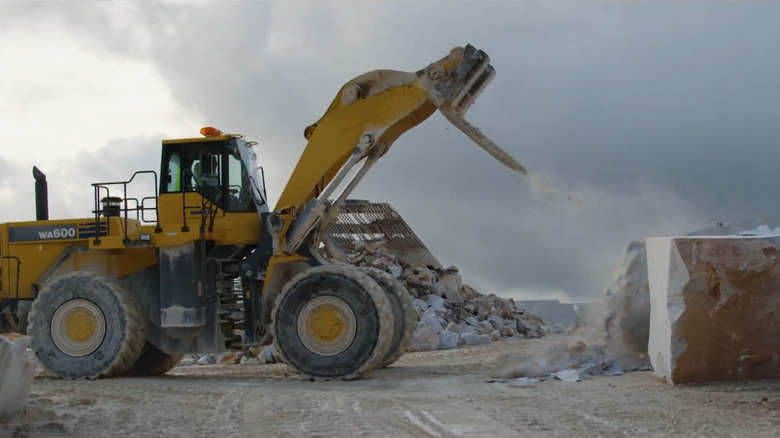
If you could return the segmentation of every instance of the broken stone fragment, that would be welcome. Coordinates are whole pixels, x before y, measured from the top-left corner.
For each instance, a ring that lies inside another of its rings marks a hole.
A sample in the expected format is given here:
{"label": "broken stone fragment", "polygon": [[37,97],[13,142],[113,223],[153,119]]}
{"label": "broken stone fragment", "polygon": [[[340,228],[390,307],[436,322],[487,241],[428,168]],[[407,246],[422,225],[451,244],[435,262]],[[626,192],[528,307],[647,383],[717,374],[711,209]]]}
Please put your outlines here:
{"label": "broken stone fragment", "polygon": [[388,263],[387,269],[391,274],[392,275],[397,278],[401,277],[403,273],[403,269],[399,266],[397,264],[390,262],[392,263]]}
{"label": "broken stone fragment", "polygon": [[371,261],[371,266],[374,268],[384,271],[386,270],[388,263],[386,259],[384,258],[379,258],[372,262]]}
{"label": "broken stone fragment", "polygon": [[258,356],[257,355],[258,360],[262,363],[269,364],[280,362],[278,353],[275,348],[273,344],[264,346],[262,350]]}
{"label": "broken stone fragment", "polygon": [[243,357],[243,353],[239,351],[240,352],[227,352],[220,355],[218,362],[224,365],[231,365],[239,363],[242,357]]}
{"label": "broken stone fragment", "polygon": [[449,271],[449,270],[441,275],[440,281],[445,285],[446,291],[445,293],[449,299],[455,302],[461,302],[465,299],[461,293],[462,285],[462,279],[457,271]]}
{"label": "broken stone fragment", "polygon": [[503,318],[499,316],[495,315],[491,315],[488,319],[489,322],[492,323],[493,327],[497,329],[505,325]]}
{"label": "broken stone fragment", "polygon": [[464,284],[461,288],[460,292],[464,299],[469,300],[476,298],[478,294],[476,290],[469,286]]}
{"label": "broken stone fragment", "polygon": [[565,382],[574,383],[580,381],[580,374],[577,370],[571,369],[565,369],[567,370],[562,370],[555,373],[555,377],[560,380]]}
{"label": "broken stone fragment", "polygon": [[501,340],[501,334],[499,330],[497,328],[490,333],[490,338],[491,342],[496,342]]}
{"label": "broken stone fragment", "polygon": [[468,333],[474,335],[479,335],[480,333],[477,329],[476,327],[468,325],[467,325],[460,330],[461,335]]}
{"label": "broken stone fragment", "polygon": [[622,263],[616,273],[615,280],[607,292],[607,301],[605,307],[606,318],[602,315],[594,314],[593,310],[578,310],[578,326],[590,325],[595,326],[604,326],[608,334],[608,353],[626,367],[645,366],[649,363],[647,357],[650,323],[650,302],[647,267],[646,246],[644,242],[632,241],[626,248]]}
{"label": "broken stone fragment", "polygon": [[31,339],[27,336],[15,333],[0,334],[0,418],[6,418],[14,415],[27,406],[30,390],[35,373],[36,364],[28,350]]}
{"label": "broken stone fragment", "polygon": [[513,329],[509,327],[504,325],[505,326],[501,326],[498,330],[503,337],[512,337],[516,333]]}
{"label": "broken stone fragment", "polygon": [[190,366],[195,365],[198,359],[199,358],[195,357],[190,356],[182,359],[176,365],[182,367],[186,366]]}
{"label": "broken stone fragment", "polygon": [[413,302],[415,307],[419,309],[424,312],[426,310],[430,307],[428,303],[418,298],[414,298]]}
{"label": "broken stone fragment", "polygon": [[423,314],[421,320],[422,324],[429,327],[433,329],[437,334],[443,330],[441,323],[438,319],[436,314],[432,307],[429,307]]}
{"label": "broken stone fragment", "polygon": [[479,325],[479,321],[475,318],[472,315],[464,320],[464,322],[470,325],[475,327]]}
{"label": "broken stone fragment", "polygon": [[479,345],[490,344],[491,340],[490,339],[490,335],[484,334],[477,334],[465,333],[461,335],[461,338],[466,345]]}
{"label": "broken stone fragment", "polygon": [[447,330],[443,330],[443,331],[439,333],[440,341],[440,349],[454,349],[458,347],[460,339],[460,334],[456,332]]}
{"label": "broken stone fragment", "polygon": [[446,287],[443,283],[439,282],[437,282],[433,284],[431,289],[433,294],[437,296],[441,297],[445,296],[446,291]]}
{"label": "broken stone fragment", "polygon": [[419,277],[422,281],[433,282],[434,278],[433,274],[429,269],[425,268],[420,268],[419,271]]}
{"label": "broken stone fragment", "polygon": [[429,295],[427,300],[427,304],[430,305],[433,310],[437,312],[446,312],[447,310],[444,305],[444,300],[440,297],[436,295]]}
{"label": "broken stone fragment", "polygon": [[478,330],[483,334],[489,334],[495,329],[492,324],[488,321],[480,321],[478,325]]}
{"label": "broken stone fragment", "polygon": [[412,351],[427,351],[438,350],[440,343],[440,338],[438,333],[434,329],[429,326],[424,326],[417,329],[414,334],[410,349]]}
{"label": "broken stone fragment", "polygon": [[647,238],[646,245],[650,303],[651,307],[648,351],[654,373],[671,384],[701,382],[771,379],[780,379],[780,318],[780,236],[750,237],[726,236],[692,236],[667,238]]}
{"label": "broken stone fragment", "polygon": [[201,355],[201,357],[197,360],[196,364],[199,365],[212,365],[216,363],[216,361],[213,355],[207,354],[205,355]]}

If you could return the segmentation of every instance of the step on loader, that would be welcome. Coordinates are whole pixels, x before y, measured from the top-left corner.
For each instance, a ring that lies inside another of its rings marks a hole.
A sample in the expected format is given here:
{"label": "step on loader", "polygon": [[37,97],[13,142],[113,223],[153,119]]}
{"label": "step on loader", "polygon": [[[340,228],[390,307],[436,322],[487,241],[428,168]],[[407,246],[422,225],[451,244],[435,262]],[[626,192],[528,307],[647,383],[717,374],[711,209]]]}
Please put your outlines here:
{"label": "step on loader", "polygon": [[[48,219],[46,175],[35,167],[37,220],[0,224],[0,312],[5,330],[27,332],[40,365],[60,378],[87,379],[126,375],[161,375],[175,366],[181,356],[274,344],[287,367],[309,380],[354,379],[397,361],[410,345],[416,318],[410,296],[400,281],[388,272],[372,268],[359,268],[338,260],[327,248],[335,249],[330,227],[337,220],[345,201],[364,175],[402,135],[438,111],[485,150],[511,169],[524,174],[526,170],[463,118],[468,109],[496,74],[486,53],[469,45],[460,47],[418,71],[375,70],[357,77],[342,87],[323,116],[303,131],[307,144],[274,208],[268,205],[262,168],[258,166],[254,143],[211,127],[201,129],[201,137],[163,140],[160,171],[137,171],[128,180],[93,184],[95,207],[90,216],[74,219]],[[129,196],[129,189],[146,180],[155,192],[141,198]]]}

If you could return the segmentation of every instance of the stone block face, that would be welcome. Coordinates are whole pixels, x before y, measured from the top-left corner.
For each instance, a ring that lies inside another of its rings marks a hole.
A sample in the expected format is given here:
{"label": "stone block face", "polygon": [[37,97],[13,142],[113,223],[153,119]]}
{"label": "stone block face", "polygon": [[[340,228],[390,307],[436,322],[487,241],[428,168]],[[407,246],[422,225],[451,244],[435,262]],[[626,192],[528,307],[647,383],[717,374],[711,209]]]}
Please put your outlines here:
{"label": "stone block face", "polygon": [[703,382],[768,379],[780,379],[780,272],[779,255],[780,236],[758,237],[716,236],[692,237],[648,238],[646,244],[651,312],[648,354],[656,375],[670,383]]}
{"label": "stone block face", "polygon": [[0,418],[7,418],[17,413],[27,405],[31,386],[35,373],[35,363],[28,351],[30,337],[13,333],[0,334]]}

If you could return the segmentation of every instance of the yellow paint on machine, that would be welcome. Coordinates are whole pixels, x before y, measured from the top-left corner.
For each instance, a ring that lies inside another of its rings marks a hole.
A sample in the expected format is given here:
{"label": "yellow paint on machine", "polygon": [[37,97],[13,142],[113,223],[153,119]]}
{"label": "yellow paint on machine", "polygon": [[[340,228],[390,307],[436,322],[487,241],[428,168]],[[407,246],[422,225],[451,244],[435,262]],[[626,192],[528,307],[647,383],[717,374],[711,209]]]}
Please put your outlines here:
{"label": "yellow paint on machine", "polygon": [[[436,108],[429,100],[429,93],[413,83],[404,86],[393,88],[342,107],[338,106],[346,85],[339,93],[330,108],[318,122],[298,163],[290,176],[274,210],[278,212],[291,208],[300,208],[317,195],[312,190],[316,188],[322,189],[345,164],[364,132],[376,126],[391,126],[387,131],[388,135],[375,140],[382,140],[389,146],[396,137],[432,114]],[[392,126],[400,122],[404,126],[396,129]],[[410,108],[418,108],[410,116]]]}
{"label": "yellow paint on machine", "polygon": [[97,330],[98,322],[94,315],[89,311],[83,308],[77,307],[72,309],[64,316],[65,334],[72,342],[81,344],[86,342],[92,338]]}

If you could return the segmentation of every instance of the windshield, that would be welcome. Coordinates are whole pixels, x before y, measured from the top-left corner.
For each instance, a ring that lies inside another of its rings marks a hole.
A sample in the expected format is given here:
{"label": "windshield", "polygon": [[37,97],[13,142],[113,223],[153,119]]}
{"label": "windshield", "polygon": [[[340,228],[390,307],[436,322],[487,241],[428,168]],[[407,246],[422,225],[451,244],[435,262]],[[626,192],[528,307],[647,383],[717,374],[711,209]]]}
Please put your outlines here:
{"label": "windshield", "polygon": [[[248,177],[250,184],[252,193],[258,213],[264,213],[269,211],[265,194],[265,189],[263,185],[263,181],[260,175],[255,153],[251,146],[247,146],[247,142],[241,139],[236,139],[236,145],[231,154],[231,167],[233,166],[232,161],[233,158],[241,160],[245,173],[241,172]],[[233,178],[231,178],[231,186],[233,183]]]}

